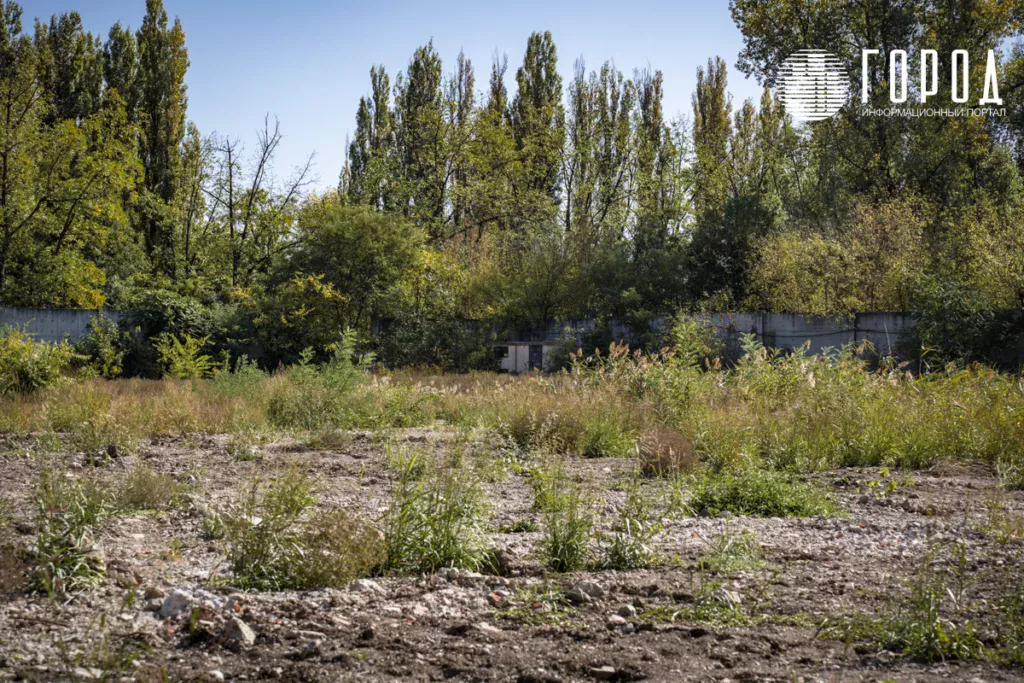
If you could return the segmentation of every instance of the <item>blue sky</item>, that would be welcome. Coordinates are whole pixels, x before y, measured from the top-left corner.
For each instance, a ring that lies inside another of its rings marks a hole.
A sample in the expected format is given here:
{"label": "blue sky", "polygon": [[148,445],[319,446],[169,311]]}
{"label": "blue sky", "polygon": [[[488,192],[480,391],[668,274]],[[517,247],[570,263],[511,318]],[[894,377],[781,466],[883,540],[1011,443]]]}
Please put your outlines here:
{"label": "blue sky", "polygon": [[[191,63],[187,78],[189,93],[188,115],[205,135],[213,132],[239,138],[250,148],[266,113],[279,117],[285,137],[276,163],[280,176],[315,151],[319,187],[334,186],[343,163],[346,137],[353,131],[358,98],[369,91],[369,68],[383,63],[391,77],[406,66],[415,48],[432,38],[448,73],[462,48],[477,70],[477,90],[485,88],[494,49],[508,54],[510,91],[531,31],[551,30],[559,52],[560,71],[567,80],[577,58],[584,57],[589,71],[611,58],[624,73],[649,65],[665,73],[665,113],[689,115],[697,65],[718,54],[730,65],[730,88],[736,103],[760,93],[756,82],[746,80],[734,67],[742,42],[725,0],[698,2],[640,0],[578,3],[528,0],[512,2],[451,2],[434,4],[397,0],[352,3],[322,0],[269,1],[265,0],[164,0],[169,15],[182,19]],[[33,18],[76,9],[82,15],[86,29],[104,36],[116,19],[137,30],[144,13],[145,0],[22,0],[27,26]]]}

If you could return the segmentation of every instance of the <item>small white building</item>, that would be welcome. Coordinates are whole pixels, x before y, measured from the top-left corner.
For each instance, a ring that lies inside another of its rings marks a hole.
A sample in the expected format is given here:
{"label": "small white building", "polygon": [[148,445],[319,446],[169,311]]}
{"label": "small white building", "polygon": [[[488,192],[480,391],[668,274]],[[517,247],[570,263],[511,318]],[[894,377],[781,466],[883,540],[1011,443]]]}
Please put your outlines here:
{"label": "small white building", "polygon": [[500,365],[501,369],[514,374],[523,373],[533,370],[545,370],[548,366],[547,362],[550,354],[554,352],[556,345],[551,343],[545,343],[522,341],[499,342],[498,346],[504,350]]}

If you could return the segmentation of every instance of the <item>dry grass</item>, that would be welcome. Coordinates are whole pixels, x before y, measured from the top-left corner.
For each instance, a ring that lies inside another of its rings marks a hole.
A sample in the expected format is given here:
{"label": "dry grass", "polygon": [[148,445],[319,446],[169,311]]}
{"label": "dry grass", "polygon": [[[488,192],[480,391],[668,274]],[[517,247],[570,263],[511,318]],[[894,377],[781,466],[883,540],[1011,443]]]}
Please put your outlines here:
{"label": "dry grass", "polygon": [[639,441],[637,448],[638,465],[641,471],[648,476],[661,476],[670,477],[694,470],[698,464],[692,442],[678,430],[665,428],[658,428],[645,433]]}

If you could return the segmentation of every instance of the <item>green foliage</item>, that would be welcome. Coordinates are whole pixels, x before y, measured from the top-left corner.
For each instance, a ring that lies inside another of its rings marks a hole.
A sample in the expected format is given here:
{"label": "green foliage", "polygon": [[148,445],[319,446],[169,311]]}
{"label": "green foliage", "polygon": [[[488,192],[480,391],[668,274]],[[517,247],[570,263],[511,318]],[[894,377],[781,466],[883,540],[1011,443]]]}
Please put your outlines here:
{"label": "green foliage", "polygon": [[100,314],[89,321],[88,334],[77,342],[75,348],[76,352],[88,358],[82,372],[88,376],[112,379],[122,374],[124,358],[129,341],[127,335],[119,330],[117,326],[111,319]]}
{"label": "green foliage", "polygon": [[565,463],[559,459],[554,459],[542,469],[534,470],[531,480],[535,499],[534,506],[541,514],[543,533],[540,552],[547,565],[556,571],[567,572],[579,570],[588,562],[594,521],[591,496],[582,484],[574,480]]}
{"label": "green foliage", "polygon": [[56,384],[76,356],[68,344],[54,344],[34,341],[29,335],[14,327],[0,326],[0,396],[9,396],[20,393],[27,393]]}
{"label": "green foliage", "polygon": [[174,334],[164,334],[154,339],[154,346],[158,354],[158,362],[163,371],[164,377],[176,379],[200,379],[208,377],[215,373],[216,367],[211,357],[202,353],[210,338],[206,337],[196,339],[187,335],[181,340]]}
{"label": "green foliage", "polygon": [[[905,596],[890,599],[886,612],[877,616],[858,615],[848,618],[830,620],[821,633],[825,637],[864,643],[877,649],[893,651],[912,659],[928,663],[951,660],[972,660],[986,657],[989,653],[977,632],[977,626],[968,613],[970,575],[967,569],[966,549],[961,545],[954,549],[947,558],[939,558],[934,548],[924,556]],[[1016,624],[1018,618],[1011,607],[1003,618],[1009,617],[1010,624]]]}
{"label": "green foliage", "polygon": [[340,510],[311,514],[316,498],[312,481],[302,474],[292,472],[264,484],[255,480],[240,497],[222,509],[211,513],[204,525],[208,535],[224,538],[235,585],[241,588],[261,590],[305,589],[342,586],[354,579],[366,575],[384,559],[378,532],[354,515]]}
{"label": "green foliage", "polygon": [[373,354],[356,355],[356,334],[351,330],[346,330],[338,343],[333,346],[330,358],[320,366],[312,365],[313,351],[308,349],[302,353],[298,364],[289,368],[284,376],[284,381],[277,385],[270,397],[268,412],[272,424],[279,427],[309,430],[317,430],[329,427],[348,427],[353,418],[352,393],[366,381],[367,373],[373,362]]}
{"label": "green foliage", "polygon": [[658,559],[656,539],[663,529],[663,525],[654,507],[653,493],[643,490],[643,484],[638,472],[627,481],[625,502],[619,507],[617,518],[613,523],[611,536],[607,540],[604,552],[604,564],[611,568],[623,570],[646,568]]}
{"label": "green foliage", "polygon": [[83,482],[70,478],[67,474],[47,468],[42,472],[35,492],[37,537],[33,553],[32,588],[53,595],[61,595],[91,586],[101,581],[106,571],[103,561],[95,552],[92,530],[110,511],[111,505],[107,492],[90,482]]}
{"label": "green foliage", "polygon": [[792,476],[751,465],[715,473],[706,472],[695,477],[689,504],[695,513],[715,516],[722,512],[765,517],[807,517],[819,515],[835,515],[838,509],[825,492],[816,486],[796,481]]}
{"label": "green foliage", "polygon": [[389,456],[396,476],[391,495],[391,501],[382,521],[384,541],[387,555],[386,566],[395,570],[432,572],[447,567],[478,570],[487,562],[489,547],[484,525],[490,508],[480,481],[462,460],[461,446],[456,446],[441,462],[421,461],[422,453],[393,453]]}
{"label": "green foliage", "polygon": [[718,357],[723,349],[723,345],[713,324],[694,316],[679,314],[672,320],[670,332],[671,340],[674,345],[674,359],[686,367],[699,367],[704,363]]}
{"label": "green foliage", "polygon": [[1001,351],[1016,342],[1020,335],[1020,322],[998,309],[997,304],[984,292],[966,283],[953,280],[939,280],[930,284],[920,295],[919,316],[915,332],[923,354],[923,361],[940,367],[951,360],[967,363],[974,361],[998,362]]}
{"label": "green foliage", "polygon": [[765,563],[763,550],[755,533],[749,530],[739,533],[733,532],[727,520],[722,524],[720,532],[707,539],[703,539],[704,549],[698,563],[701,572],[724,573],[761,568]]}
{"label": "green foliage", "polygon": [[187,487],[179,482],[171,475],[158,472],[143,464],[138,464],[127,473],[112,494],[112,505],[120,512],[132,512],[154,510],[162,510],[174,507],[182,503]]}

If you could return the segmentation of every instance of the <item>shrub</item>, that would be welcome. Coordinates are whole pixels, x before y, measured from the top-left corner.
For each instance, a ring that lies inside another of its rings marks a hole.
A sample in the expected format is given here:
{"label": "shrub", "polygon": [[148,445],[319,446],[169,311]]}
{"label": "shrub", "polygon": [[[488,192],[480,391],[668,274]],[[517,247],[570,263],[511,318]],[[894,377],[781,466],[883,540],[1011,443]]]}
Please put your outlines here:
{"label": "shrub", "polygon": [[673,355],[674,360],[686,367],[698,367],[702,364],[719,356],[723,349],[723,345],[713,324],[691,315],[680,314],[672,320],[670,334],[674,346]]}
{"label": "shrub", "polygon": [[210,389],[215,393],[229,397],[243,397],[258,392],[259,386],[266,375],[255,362],[249,359],[247,355],[241,355],[236,361],[234,367],[231,371],[220,372],[215,375],[209,384]]}
{"label": "shrub", "polygon": [[151,341],[163,338],[167,335],[174,335],[181,339],[187,337],[194,339],[208,338],[214,332],[211,311],[198,300],[186,297],[169,290],[146,289],[126,299],[121,308],[130,312],[120,323],[123,330],[133,333],[124,364],[125,374],[159,378],[164,370],[159,363],[159,356]]}
{"label": "shrub", "polygon": [[209,337],[196,338],[186,335],[180,340],[177,335],[165,333],[154,339],[154,346],[158,355],[158,362],[165,378],[182,379],[200,379],[212,376],[216,371],[216,367],[211,357],[201,352],[208,345]]}
{"label": "shrub", "polygon": [[351,420],[352,412],[349,403],[353,391],[365,382],[367,373],[373,362],[372,354],[356,355],[356,334],[347,329],[340,342],[333,348],[331,358],[321,366],[312,365],[314,352],[308,348],[301,354],[300,363],[287,369],[282,382],[276,384],[270,398],[268,412],[274,426],[307,430],[319,430],[329,427],[346,427]]}
{"label": "shrub", "polygon": [[15,327],[0,326],[0,396],[11,396],[15,394],[32,392],[56,384],[68,367],[75,355],[69,345],[35,341],[27,334]]}
{"label": "shrub", "polygon": [[98,313],[89,323],[87,335],[76,343],[76,352],[87,358],[82,369],[84,374],[88,376],[111,379],[121,375],[129,335],[120,331],[114,321]]}
{"label": "shrub", "polygon": [[918,304],[920,312],[915,331],[920,350],[928,350],[924,360],[940,366],[950,361],[973,362],[999,362],[999,353],[1020,340],[1020,323],[1002,312],[997,302],[976,286],[954,279],[941,279],[931,283],[924,291]]}
{"label": "shrub", "polygon": [[836,514],[837,508],[825,492],[816,486],[799,482],[790,475],[760,468],[754,465],[724,470],[714,474],[707,472],[695,477],[690,503],[694,513],[714,516],[724,511],[738,514],[765,517],[801,517]]}

